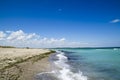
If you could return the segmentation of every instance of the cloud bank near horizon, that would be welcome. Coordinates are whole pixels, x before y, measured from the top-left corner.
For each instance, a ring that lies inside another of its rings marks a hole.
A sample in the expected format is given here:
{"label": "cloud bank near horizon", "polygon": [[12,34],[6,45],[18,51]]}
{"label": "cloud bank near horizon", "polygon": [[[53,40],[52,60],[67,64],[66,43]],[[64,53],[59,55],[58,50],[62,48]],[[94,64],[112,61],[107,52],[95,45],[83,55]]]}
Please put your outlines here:
{"label": "cloud bank near horizon", "polygon": [[55,38],[50,38],[42,37],[39,35],[35,33],[26,33],[22,30],[17,30],[19,31],[0,31],[0,45],[6,45],[20,47],[33,47],[37,48],[35,47],[40,48],[38,47],[43,48],[58,47],[78,47],[82,45],[86,45],[87,43],[74,42],[70,42],[68,41],[64,38],[57,39]]}

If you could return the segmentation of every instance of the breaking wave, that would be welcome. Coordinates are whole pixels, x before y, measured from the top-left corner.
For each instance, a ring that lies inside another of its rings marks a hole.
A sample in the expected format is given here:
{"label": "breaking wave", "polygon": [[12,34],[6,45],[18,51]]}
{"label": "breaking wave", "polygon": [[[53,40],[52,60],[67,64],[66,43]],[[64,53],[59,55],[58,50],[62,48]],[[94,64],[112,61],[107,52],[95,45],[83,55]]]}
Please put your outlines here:
{"label": "breaking wave", "polygon": [[87,77],[83,75],[81,71],[80,71],[77,73],[72,72],[71,69],[70,65],[67,64],[68,60],[67,56],[65,56],[65,53],[60,51],[57,51],[56,58],[57,56],[58,60],[54,61],[54,63],[57,68],[55,71],[54,71],[56,76],[61,80],[87,80]]}

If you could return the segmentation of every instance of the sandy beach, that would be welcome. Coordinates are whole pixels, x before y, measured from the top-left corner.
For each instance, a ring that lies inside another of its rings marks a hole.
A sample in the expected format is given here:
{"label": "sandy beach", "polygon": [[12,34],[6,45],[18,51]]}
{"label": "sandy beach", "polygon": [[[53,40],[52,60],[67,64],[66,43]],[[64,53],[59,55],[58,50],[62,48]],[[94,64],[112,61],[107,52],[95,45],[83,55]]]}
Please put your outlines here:
{"label": "sandy beach", "polygon": [[51,71],[50,70],[50,64],[48,58],[51,53],[52,53],[54,52],[47,49],[27,49],[11,48],[0,48],[0,80],[34,80],[35,75],[41,72]]}

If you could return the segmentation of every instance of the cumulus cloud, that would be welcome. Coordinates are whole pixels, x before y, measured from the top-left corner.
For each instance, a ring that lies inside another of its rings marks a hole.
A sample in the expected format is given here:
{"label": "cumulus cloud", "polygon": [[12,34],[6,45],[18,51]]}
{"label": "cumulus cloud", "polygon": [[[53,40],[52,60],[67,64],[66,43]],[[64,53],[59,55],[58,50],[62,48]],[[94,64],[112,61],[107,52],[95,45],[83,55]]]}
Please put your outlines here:
{"label": "cumulus cloud", "polygon": [[116,23],[120,22],[120,19],[115,19],[111,21],[109,22],[111,23]]}
{"label": "cumulus cloud", "polygon": [[21,30],[17,30],[19,31],[13,31],[9,32],[8,37],[5,39],[12,41],[24,41],[34,38],[38,38],[40,36],[35,34],[36,33],[31,33],[29,34],[25,33]]}
{"label": "cumulus cloud", "polygon": [[0,31],[0,40],[3,40],[6,35],[3,31]]}
{"label": "cumulus cloud", "polygon": [[20,47],[28,47],[43,48],[58,47],[78,47],[82,46],[87,45],[87,43],[81,42],[71,42],[65,39],[66,38],[61,38],[57,39],[55,38],[51,38],[43,37],[35,33],[26,33],[22,30],[17,30],[19,31],[0,31],[0,45],[6,45]]}
{"label": "cumulus cloud", "polygon": [[16,31],[0,31],[0,45],[8,45],[20,47],[26,47],[24,46],[35,47],[55,47],[64,45],[64,43],[66,39],[64,38],[57,39],[53,38],[40,37],[42,36],[35,34],[37,33],[25,33],[24,31],[20,30]]}

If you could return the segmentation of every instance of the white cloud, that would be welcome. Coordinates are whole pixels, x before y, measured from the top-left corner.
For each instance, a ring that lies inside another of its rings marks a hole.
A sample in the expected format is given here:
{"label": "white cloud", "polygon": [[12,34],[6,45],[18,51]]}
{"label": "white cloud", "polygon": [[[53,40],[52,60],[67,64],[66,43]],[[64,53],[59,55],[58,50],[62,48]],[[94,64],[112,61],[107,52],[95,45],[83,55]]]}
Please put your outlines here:
{"label": "white cloud", "polygon": [[25,35],[23,31],[22,30],[18,30],[20,31],[12,32],[10,33],[7,38],[9,40],[17,40],[24,39]]}
{"label": "white cloud", "polygon": [[120,22],[120,19],[115,19],[111,21],[109,22],[111,23],[116,23]]}
{"label": "white cloud", "polygon": [[0,40],[3,40],[6,35],[3,31],[0,31]]}
{"label": "white cloud", "polygon": [[32,47],[54,47],[63,45],[65,41],[65,38],[62,38],[58,39],[52,38],[40,37],[40,35],[38,35],[35,33],[26,33],[21,30],[17,30],[19,31],[0,31],[0,45],[11,45],[12,46],[23,47],[27,46]]}
{"label": "white cloud", "polygon": [[4,31],[7,33],[12,33],[12,31]]}
{"label": "white cloud", "polygon": [[78,47],[87,45],[87,43],[83,42],[72,42],[68,41],[64,38],[60,38],[58,39],[54,38],[50,38],[42,37],[41,36],[36,34],[37,33],[25,33],[24,31],[20,30],[16,31],[0,31],[0,45],[7,45],[19,47],[28,47],[26,46],[31,47],[42,47],[40,48],[48,47],[46,48],[53,47]]}

